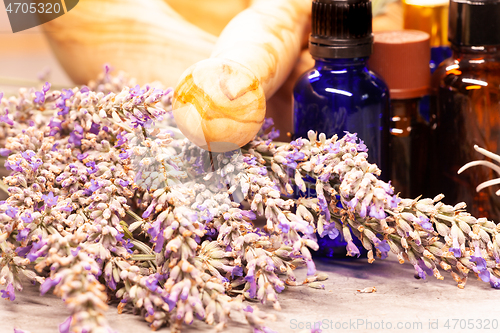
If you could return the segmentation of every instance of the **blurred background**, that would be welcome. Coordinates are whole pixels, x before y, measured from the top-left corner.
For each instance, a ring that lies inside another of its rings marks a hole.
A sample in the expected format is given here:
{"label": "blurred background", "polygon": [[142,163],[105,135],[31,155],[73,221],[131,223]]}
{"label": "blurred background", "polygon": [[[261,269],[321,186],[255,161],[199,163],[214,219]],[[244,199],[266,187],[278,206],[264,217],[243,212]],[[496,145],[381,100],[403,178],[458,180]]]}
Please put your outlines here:
{"label": "blurred background", "polygon": [[57,60],[53,55],[48,43],[40,27],[36,27],[13,34],[12,32],[3,0],[0,4],[0,91],[4,91],[7,93],[15,93],[19,87],[27,85],[25,83],[38,81],[38,75],[43,75],[44,72],[50,71],[49,78],[51,82],[56,82],[62,85],[71,85],[71,81],[59,64]]}
{"label": "blurred background", "polygon": [[[33,86],[49,80],[53,86],[62,87],[70,87],[74,84],[59,63],[53,53],[41,27],[36,27],[16,33],[12,33],[4,3],[0,1],[0,90],[7,95],[16,94],[20,87]],[[298,76],[313,66],[313,61],[307,49],[302,52],[301,58],[289,79],[282,87],[268,102],[268,116],[281,120],[275,124],[281,131],[281,140],[288,140],[286,135],[291,129],[292,124],[291,115],[291,91],[294,83]],[[403,18],[401,2],[392,0],[375,0],[373,4],[375,16],[373,22],[373,31],[398,30],[403,29]],[[206,0],[189,0],[191,4],[199,1],[203,2]],[[180,7],[178,11],[182,14]]]}

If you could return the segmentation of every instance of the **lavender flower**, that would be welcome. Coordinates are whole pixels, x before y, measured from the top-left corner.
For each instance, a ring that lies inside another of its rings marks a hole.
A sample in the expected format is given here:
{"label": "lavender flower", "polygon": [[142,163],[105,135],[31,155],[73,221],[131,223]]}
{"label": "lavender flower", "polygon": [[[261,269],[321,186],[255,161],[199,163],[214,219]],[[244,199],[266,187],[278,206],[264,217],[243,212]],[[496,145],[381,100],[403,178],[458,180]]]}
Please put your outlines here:
{"label": "lavender flower", "polygon": [[[322,274],[317,274],[310,250],[318,249],[317,237],[338,237],[340,231],[347,242],[348,255],[359,257],[360,253],[353,241],[357,237],[368,252],[368,261],[386,257],[390,250],[402,261],[408,260],[422,279],[431,274],[442,280],[440,269],[447,270],[462,288],[470,271],[495,288],[500,288],[500,277],[495,267],[500,261],[500,237],[493,222],[475,218],[466,213],[463,205],[449,206],[441,203],[442,195],[432,199],[403,199],[395,195],[391,184],[380,181],[378,167],[367,162],[366,147],[356,134],[346,133],[343,139],[310,132],[308,136],[289,143],[274,143],[277,133],[268,119],[256,138],[240,150],[225,154],[210,154],[189,143],[175,126],[171,112],[172,90],[155,85],[139,86],[124,74],[112,76],[107,68],[98,79],[87,86],[52,92],[48,83],[40,89],[21,89],[18,97],[1,98],[0,153],[8,155],[5,164],[10,173],[4,180],[9,198],[0,204],[0,283],[6,287],[0,291],[3,298],[14,299],[14,290],[21,290],[19,273],[38,283],[42,294],[51,290],[65,301],[72,314],[60,327],[60,331],[105,331],[109,329],[104,316],[108,294],[120,299],[119,312],[127,306],[136,307],[154,330],[168,324],[175,331],[199,318],[222,329],[234,311],[241,313],[256,332],[270,332],[264,322],[274,317],[241,302],[246,298],[280,309],[279,295],[287,286],[299,285],[293,271],[298,266],[307,266],[306,285],[324,289]],[[256,228],[251,220],[265,218],[265,226]],[[300,198],[290,198],[294,185],[301,190]],[[31,262],[39,273],[30,270]]]}
{"label": "lavender flower", "polygon": [[15,294],[13,285],[10,282],[4,290],[0,290],[1,296],[3,298],[11,300],[9,301],[14,301],[15,299]]}

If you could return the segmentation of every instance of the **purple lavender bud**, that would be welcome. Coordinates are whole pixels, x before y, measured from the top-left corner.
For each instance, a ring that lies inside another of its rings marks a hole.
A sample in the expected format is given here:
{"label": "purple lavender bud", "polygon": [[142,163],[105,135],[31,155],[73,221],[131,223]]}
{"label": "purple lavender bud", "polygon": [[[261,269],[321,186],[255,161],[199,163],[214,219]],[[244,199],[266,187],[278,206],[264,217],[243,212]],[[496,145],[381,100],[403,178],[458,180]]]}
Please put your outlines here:
{"label": "purple lavender bud", "polygon": [[453,238],[453,246],[448,250],[453,253],[456,258],[460,258],[461,256],[461,252],[459,243],[457,238]]}
{"label": "purple lavender bud", "polygon": [[105,280],[107,281],[107,285],[110,289],[115,290],[116,290],[116,282],[114,280],[113,276],[110,277]]}
{"label": "purple lavender bud", "polygon": [[360,152],[368,152],[368,149],[366,145],[365,145],[363,140],[358,140],[360,141],[358,145],[356,147],[357,151]]}
{"label": "purple lavender bud", "polygon": [[471,260],[469,260],[476,263],[476,265],[477,269],[481,271],[487,269],[487,265],[485,259],[481,257],[477,256],[471,256]]}
{"label": "purple lavender bud", "polygon": [[163,247],[165,240],[164,235],[163,237],[163,232],[160,232],[157,237],[156,241],[153,241],[154,244],[155,242],[155,246],[154,250],[156,253],[160,253]]}
{"label": "purple lavender bud", "polygon": [[150,216],[154,209],[157,203],[155,202],[157,201],[153,201],[142,215],[142,218],[146,219],[147,218]]}
{"label": "purple lavender bud", "polygon": [[235,266],[231,269],[230,273],[231,271],[231,275],[234,279],[235,276],[242,276],[243,274],[243,268],[240,266]]}
{"label": "purple lavender bud", "polygon": [[51,88],[51,84],[49,82],[45,82],[45,83],[42,88],[42,91],[45,93],[43,94],[47,93],[50,89]]}
{"label": "purple lavender bud", "polygon": [[[73,144],[76,146],[81,146],[81,140],[83,139],[83,135],[79,134],[76,130],[70,133],[70,138],[69,136],[68,142]],[[71,146],[67,147],[70,148],[71,148]]]}
{"label": "purple lavender bud", "polygon": [[80,160],[82,160],[86,158],[89,154],[87,153],[82,153],[84,154],[80,154],[76,157]]}
{"label": "purple lavender bud", "polygon": [[18,233],[16,237],[16,240],[20,242],[26,239],[26,238],[31,230],[29,228],[25,228],[18,232]]}
{"label": "purple lavender bud", "polygon": [[4,157],[9,155],[12,152],[8,149],[4,148],[0,148],[0,156],[4,156]]}
{"label": "purple lavender bud", "polygon": [[426,275],[423,269],[417,264],[414,265],[414,266],[416,273],[420,278],[425,280],[426,279]]}
{"label": "purple lavender bud", "polygon": [[350,132],[346,131],[344,131],[345,134],[344,139],[345,137],[345,142],[352,143],[356,143],[357,139],[357,134],[355,133],[351,134]]}
{"label": "purple lavender bud", "polygon": [[42,92],[35,92],[36,97],[33,101],[36,103],[40,103],[41,104],[45,102],[45,94]]}
{"label": "purple lavender bud", "polygon": [[11,282],[6,286],[8,287],[4,290],[0,290],[1,296],[3,298],[11,300],[9,301],[14,301],[15,299],[15,295],[14,288]]}
{"label": "purple lavender bud", "polygon": [[353,242],[354,241],[350,240],[347,245],[346,247],[347,251],[347,255],[350,256],[355,256],[359,257],[360,256],[360,252],[358,248]]}
{"label": "purple lavender bud", "polygon": [[310,276],[315,274],[316,272],[316,268],[313,260],[309,259],[306,259],[307,271],[307,276]]}
{"label": "purple lavender bud", "polygon": [[53,192],[49,192],[49,194],[47,195],[42,195],[42,199],[48,207],[52,207],[56,205],[57,204],[57,200],[59,196],[54,197],[54,196]]}
{"label": "purple lavender bud", "polygon": [[491,278],[490,272],[486,269],[487,270],[482,270],[478,272],[478,275],[480,279],[484,282],[490,282],[490,276]]}
{"label": "purple lavender bud", "polygon": [[132,152],[130,151],[126,151],[122,153],[121,153],[118,155],[120,159],[125,160],[129,158],[131,156]]}
{"label": "purple lavender bud", "polygon": [[336,141],[335,143],[330,143],[330,144],[327,150],[329,151],[327,152],[334,154],[338,154],[340,151],[340,142]]}
{"label": "purple lavender bud", "polygon": [[396,196],[394,196],[389,200],[389,204],[390,208],[397,208],[398,205],[402,200]]}
{"label": "purple lavender bud", "polygon": [[430,231],[434,231],[433,226],[428,217],[424,216],[420,216],[420,217],[417,223],[423,228]]}
{"label": "purple lavender bud", "polygon": [[130,182],[126,180],[118,179],[117,181],[118,185],[122,186],[123,187],[127,187],[130,183]]}
{"label": "purple lavender bud", "polygon": [[18,210],[18,209],[14,207],[8,206],[6,212],[5,210],[5,214],[14,219],[16,217]]}
{"label": "purple lavender bud", "polygon": [[100,125],[95,123],[92,123],[91,127],[89,131],[89,132],[93,134],[98,135],[100,130]]}
{"label": "purple lavender bud", "polygon": [[12,126],[14,125],[14,123],[8,116],[8,109],[5,109],[6,113],[5,115],[0,116],[0,123],[4,123],[9,125]]}
{"label": "purple lavender bud", "polygon": [[263,124],[261,128],[262,131],[265,131],[274,125],[274,122],[273,118],[265,118]]}
{"label": "purple lavender bud", "polygon": [[43,295],[47,292],[53,287],[57,285],[61,281],[61,277],[57,277],[56,279],[48,278],[46,278],[44,282],[41,285],[40,289],[41,295]]}
{"label": "purple lavender bud", "polygon": [[268,134],[267,136],[269,139],[270,140],[274,140],[280,136],[280,130],[276,129],[273,128]]}
{"label": "purple lavender bud", "polygon": [[303,148],[301,147],[305,144],[304,143],[302,138],[299,138],[295,140],[290,143],[291,146],[298,149]]}
{"label": "purple lavender bud", "polygon": [[71,212],[73,211],[73,207],[71,203],[67,203],[65,206],[60,208],[61,211]]}
{"label": "purple lavender bud", "polygon": [[33,221],[33,217],[32,217],[30,212],[29,211],[25,211],[23,216],[21,216],[21,220],[25,223],[31,223]]}
{"label": "purple lavender bud", "polygon": [[[264,333],[278,333],[278,332],[271,329],[265,326],[261,326],[260,331],[262,331]],[[256,330],[258,329],[254,329],[254,331],[254,333],[256,333],[255,330]]]}
{"label": "purple lavender bud", "polygon": [[70,251],[72,256],[73,255],[75,257],[77,256],[80,250],[80,247],[76,247],[78,248],[72,249]]}
{"label": "purple lavender bud", "polygon": [[85,86],[83,86],[80,90],[81,93],[86,93],[90,91],[89,87]]}
{"label": "purple lavender bud", "polygon": [[64,106],[60,107],[61,111],[58,112],[58,115],[62,116],[68,114],[69,112],[69,107],[67,106],[62,105]]}
{"label": "purple lavender bud", "polygon": [[330,212],[328,206],[328,204],[324,195],[322,194],[320,194],[316,197],[318,197],[318,204],[320,208],[322,213],[325,217],[325,218],[328,222],[330,219]]}
{"label": "purple lavender bud", "polygon": [[314,323],[314,327],[311,329],[311,333],[322,333],[321,325],[321,321],[319,321]]}
{"label": "purple lavender bud", "polygon": [[70,333],[70,328],[72,320],[72,316],[69,316],[64,322],[59,325],[59,332],[62,333]]}
{"label": "purple lavender bud", "polygon": [[118,147],[122,145],[127,142],[127,141],[125,137],[126,131],[119,132],[116,136],[118,140],[115,145],[115,147]]}
{"label": "purple lavender bud", "polygon": [[255,220],[256,218],[256,214],[252,211],[241,211],[240,214],[251,220]]}
{"label": "purple lavender bud", "polygon": [[251,313],[253,313],[254,310],[253,309],[249,304],[248,307],[247,305],[244,309],[243,307],[243,311]]}
{"label": "purple lavender bud", "polygon": [[326,173],[323,173],[317,178],[321,181],[327,183],[330,178],[331,174],[328,172],[324,172]]}
{"label": "purple lavender bud", "polygon": [[335,227],[335,223],[330,223],[324,227],[323,233],[320,235],[322,238],[328,235],[330,239],[334,239],[338,237],[339,235],[339,230]]}
{"label": "purple lavender bud", "polygon": [[245,279],[250,285],[250,287],[248,291],[249,293],[250,298],[255,298],[256,296],[257,289],[256,282],[253,276],[248,276],[248,274],[245,278]]}
{"label": "purple lavender bud", "polygon": [[158,280],[153,276],[155,275],[149,275],[146,280],[145,285],[150,291],[154,292],[159,288],[158,284]]}
{"label": "purple lavender bud", "polygon": [[30,251],[32,247],[32,245],[28,245],[30,246],[22,247],[17,247],[15,251],[16,251],[17,255],[24,258]]}
{"label": "purple lavender bud", "polygon": [[98,181],[96,181],[93,179],[91,179],[91,184],[89,188],[92,192],[92,193],[96,191],[101,188],[101,186]]}
{"label": "purple lavender bud", "polygon": [[373,204],[370,208],[370,216],[378,219],[382,219],[386,218],[386,214],[384,211],[383,207],[377,207],[374,205]]}
{"label": "purple lavender bud", "polygon": [[98,170],[94,161],[91,161],[85,164],[87,165],[86,166],[91,168],[89,169],[87,169],[88,174],[92,174],[97,172]]}
{"label": "purple lavender bud", "polygon": [[73,91],[70,89],[62,89],[61,98],[65,100],[69,99],[70,98],[74,95]]}
{"label": "purple lavender bud", "polygon": [[383,259],[387,258],[389,250],[390,251],[390,246],[385,239],[381,241],[377,238],[375,238],[371,241],[373,241],[375,246],[381,253],[381,255],[382,259]]}
{"label": "purple lavender bud", "polygon": [[490,277],[490,282],[489,280],[491,287],[492,287],[496,289],[500,289],[500,279],[498,278],[493,274],[491,274]]}
{"label": "purple lavender bud", "polygon": [[356,207],[359,201],[358,198],[354,197],[354,198],[346,203],[347,206],[353,210],[355,210]]}

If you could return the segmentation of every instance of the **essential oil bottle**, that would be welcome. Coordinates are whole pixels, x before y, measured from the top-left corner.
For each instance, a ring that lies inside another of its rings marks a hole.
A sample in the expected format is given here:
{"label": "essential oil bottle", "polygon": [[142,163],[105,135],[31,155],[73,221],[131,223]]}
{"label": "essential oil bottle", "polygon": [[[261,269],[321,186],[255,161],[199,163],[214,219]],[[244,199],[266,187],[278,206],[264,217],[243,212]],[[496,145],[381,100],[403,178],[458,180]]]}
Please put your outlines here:
{"label": "essential oil bottle", "polygon": [[429,64],[431,72],[434,72],[438,65],[444,60],[451,56],[451,50],[447,38],[449,0],[403,0],[403,26],[405,30],[418,30],[426,32],[430,35],[431,56]]}
{"label": "essential oil bottle", "polygon": [[373,43],[371,2],[366,0],[314,0],[312,4],[312,31],[309,41],[309,50],[315,61],[315,66],[300,77],[294,86],[293,95],[293,122],[295,137],[306,137],[309,130],[325,133],[328,138],[338,133],[339,138],[343,136],[345,131],[358,134],[368,147],[369,161],[377,164],[382,171],[383,178],[388,179],[390,174],[388,168],[389,116],[389,91],[383,80],[367,69],[367,61],[372,52]]}
{"label": "essential oil bottle", "polygon": [[426,32],[415,30],[402,30],[379,32],[374,34],[374,51],[369,61],[369,68],[381,76],[389,87],[391,100],[391,126],[390,130],[391,164],[391,180],[396,192],[402,197],[409,198],[414,198],[425,193],[429,163],[428,158],[428,151],[430,131],[429,123],[424,118],[421,111],[422,98],[428,96],[430,81],[429,61],[430,57],[430,36]]}
{"label": "essential oil bottle", "polygon": [[458,169],[466,163],[485,158],[473,149],[474,144],[496,153],[500,154],[500,1],[494,0],[451,0],[449,11],[449,27],[448,34],[453,52],[452,57],[442,62],[432,77],[432,86],[436,95],[434,132],[432,177],[429,182],[436,185],[435,192],[445,194],[444,203],[453,204],[463,201],[467,204],[469,212],[478,217],[488,217],[496,220],[500,219],[500,198],[494,193],[499,188],[494,186],[477,193],[476,188],[480,183],[499,177],[487,167],[477,167],[457,174]]}
{"label": "essential oil bottle", "polygon": [[[307,137],[308,130],[313,130],[330,137],[336,134],[341,138],[346,132],[357,133],[367,146],[369,162],[377,164],[382,171],[382,178],[386,180],[390,177],[389,162],[389,92],[387,85],[376,75],[367,69],[367,61],[372,52],[373,43],[371,2],[367,0],[313,0],[312,5],[312,32],[309,39],[309,50],[315,61],[315,66],[302,75],[295,84],[293,92],[293,119],[294,137]],[[345,256],[346,252],[345,248],[346,244],[341,235],[332,240],[327,237],[318,239],[320,247],[319,254],[329,257]]]}

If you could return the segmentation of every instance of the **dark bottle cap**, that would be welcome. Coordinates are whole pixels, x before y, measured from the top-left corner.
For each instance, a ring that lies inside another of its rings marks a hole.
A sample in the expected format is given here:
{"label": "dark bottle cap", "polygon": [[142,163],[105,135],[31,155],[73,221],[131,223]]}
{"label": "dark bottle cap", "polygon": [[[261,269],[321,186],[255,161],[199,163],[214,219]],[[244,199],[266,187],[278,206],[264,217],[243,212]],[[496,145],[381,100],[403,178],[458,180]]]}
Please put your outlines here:
{"label": "dark bottle cap", "polygon": [[472,46],[495,45],[500,45],[500,0],[451,0],[449,10],[449,19],[448,40],[455,45],[460,46]]}
{"label": "dark bottle cap", "polygon": [[309,51],[314,58],[346,58],[367,57],[371,55],[373,42],[372,27],[372,17],[371,2],[368,0],[313,0],[312,5],[312,32],[309,39]]}

